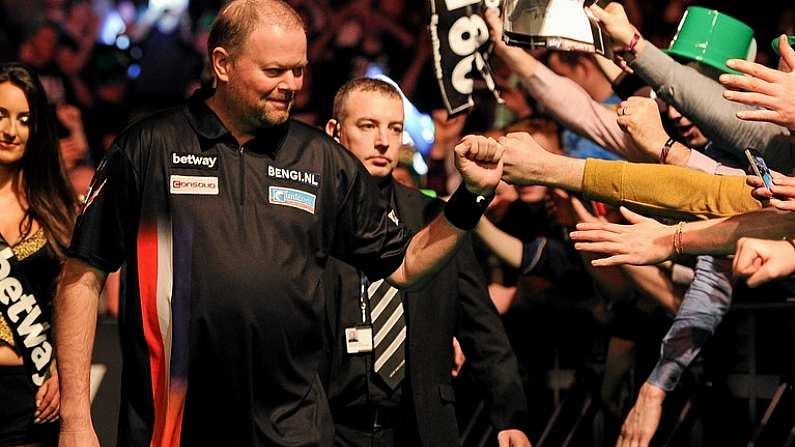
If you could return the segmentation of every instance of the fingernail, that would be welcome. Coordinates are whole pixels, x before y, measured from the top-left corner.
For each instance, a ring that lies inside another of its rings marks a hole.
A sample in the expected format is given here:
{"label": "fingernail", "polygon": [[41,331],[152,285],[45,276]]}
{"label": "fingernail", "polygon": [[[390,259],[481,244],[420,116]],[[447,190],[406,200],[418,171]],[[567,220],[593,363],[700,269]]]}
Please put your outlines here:
{"label": "fingernail", "polygon": [[737,63],[737,60],[735,59],[730,59],[726,61],[726,65],[729,67],[733,68]]}
{"label": "fingernail", "polygon": [[41,423],[41,419],[37,418],[35,418],[34,421],[35,424],[39,424]]}

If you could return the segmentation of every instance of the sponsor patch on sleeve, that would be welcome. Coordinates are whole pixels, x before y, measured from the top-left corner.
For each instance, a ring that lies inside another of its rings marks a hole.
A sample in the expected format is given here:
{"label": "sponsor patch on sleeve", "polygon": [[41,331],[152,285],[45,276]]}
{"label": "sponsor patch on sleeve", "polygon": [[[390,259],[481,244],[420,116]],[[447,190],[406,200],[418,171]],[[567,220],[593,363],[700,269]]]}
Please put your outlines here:
{"label": "sponsor patch on sleeve", "polygon": [[269,201],[271,204],[287,206],[303,210],[311,214],[315,214],[316,195],[311,193],[291,188],[273,186],[269,186]]}
{"label": "sponsor patch on sleeve", "polygon": [[219,188],[218,177],[214,176],[194,176],[170,175],[169,183],[170,193],[173,194],[207,195],[219,195]]}

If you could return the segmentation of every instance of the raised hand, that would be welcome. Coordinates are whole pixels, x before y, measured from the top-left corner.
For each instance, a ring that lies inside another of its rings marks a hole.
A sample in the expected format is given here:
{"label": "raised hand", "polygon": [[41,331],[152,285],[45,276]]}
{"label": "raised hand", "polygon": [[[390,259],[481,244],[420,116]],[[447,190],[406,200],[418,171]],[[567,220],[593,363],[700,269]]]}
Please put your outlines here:
{"label": "raised hand", "polygon": [[[791,130],[795,130],[795,71],[782,71],[772,69],[760,64],[736,59],[727,60],[727,66],[744,74],[746,76],[738,75],[724,74],[720,76],[720,81],[728,90],[724,91],[723,95],[726,99],[748,105],[763,108],[756,110],[742,110],[737,112],[737,117],[744,120],[755,121],[766,121],[786,127]],[[789,44],[786,36],[781,36],[779,46],[782,62],[781,66],[789,70],[795,67],[795,51]]]}
{"label": "raised hand", "polygon": [[593,260],[592,265],[597,267],[619,265],[623,264],[642,265],[656,264],[671,258],[673,254],[673,237],[677,228],[664,225],[654,220],[635,213],[621,206],[620,212],[632,225],[624,225],[609,223],[581,223],[577,225],[577,231],[570,233],[570,237],[575,243],[575,249],[583,251],[607,255],[607,257]]}
{"label": "raised hand", "polygon": [[548,210],[551,210],[558,223],[566,227],[573,227],[580,223],[607,223],[608,221],[605,217],[592,214],[578,198],[563,190],[555,188],[547,195],[548,205]]}
{"label": "raised hand", "polygon": [[481,136],[469,135],[464,137],[454,149],[456,166],[461,174],[466,187],[471,193],[479,195],[492,195],[496,188],[503,174],[503,166],[502,159],[504,150],[498,142],[491,138]]}
{"label": "raised hand", "polygon": [[489,37],[494,46],[494,52],[516,73],[523,78],[531,76],[540,62],[539,62],[522,48],[508,45],[503,41],[503,24],[497,9],[493,8],[489,8],[484,12],[483,16],[489,30]]}
{"label": "raised hand", "polygon": [[531,443],[527,437],[522,431],[515,429],[508,429],[498,432],[498,447],[531,447]]}
{"label": "raised hand", "polygon": [[776,172],[771,172],[773,179],[773,184],[769,191],[759,176],[748,176],[746,182],[750,186],[754,188],[752,194],[757,200],[764,201],[769,201],[770,205],[783,211],[795,211],[795,177],[786,176]]}
{"label": "raised hand", "polygon": [[564,190],[556,188],[548,190],[545,200],[545,203],[548,214],[558,222],[562,226],[572,228],[581,221],[577,218],[572,206],[572,197]]}
{"label": "raised hand", "polygon": [[740,238],[737,244],[737,250],[733,262],[733,268],[735,276],[746,278],[747,285],[754,287],[775,279],[790,275],[795,271],[795,246],[791,240],[767,240],[751,238]]}
{"label": "raised hand", "polygon": [[660,160],[661,149],[669,137],[663,127],[657,102],[650,98],[634,96],[620,103],[617,108],[617,123],[621,129],[628,133],[638,147],[642,150],[653,160]]}
{"label": "raised hand", "polygon": [[503,158],[503,177],[505,181],[516,185],[539,184],[546,184],[549,180],[549,166],[555,156],[547,151],[534,140],[527,132],[514,132],[500,138],[499,143],[504,147],[505,151]]}
{"label": "raised hand", "polygon": [[622,5],[611,1],[604,9],[595,4],[588,7],[590,11],[602,24],[604,30],[608,33],[615,43],[618,50],[622,50],[627,47],[632,40],[634,36],[638,31],[630,22]]}
{"label": "raised hand", "polygon": [[499,10],[495,8],[488,8],[484,11],[483,16],[488,28],[491,41],[497,46],[508,46],[502,41],[503,29],[503,25],[499,14]]}
{"label": "raised hand", "polygon": [[639,392],[638,398],[635,404],[628,414],[622,426],[618,441],[615,447],[647,447],[656,431],[658,427],[662,412],[662,406],[665,396],[665,391],[655,386],[648,383],[644,383]]}

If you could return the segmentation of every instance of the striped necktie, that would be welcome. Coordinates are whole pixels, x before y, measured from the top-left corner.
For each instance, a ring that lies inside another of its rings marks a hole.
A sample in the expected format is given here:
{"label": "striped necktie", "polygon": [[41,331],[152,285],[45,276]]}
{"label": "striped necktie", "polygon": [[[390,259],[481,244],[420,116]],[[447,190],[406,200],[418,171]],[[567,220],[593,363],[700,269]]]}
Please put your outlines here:
{"label": "striped necktie", "polygon": [[368,285],[367,291],[370,302],[370,317],[373,328],[374,370],[386,383],[391,389],[395,389],[400,383],[404,376],[406,327],[401,293],[382,279]]}

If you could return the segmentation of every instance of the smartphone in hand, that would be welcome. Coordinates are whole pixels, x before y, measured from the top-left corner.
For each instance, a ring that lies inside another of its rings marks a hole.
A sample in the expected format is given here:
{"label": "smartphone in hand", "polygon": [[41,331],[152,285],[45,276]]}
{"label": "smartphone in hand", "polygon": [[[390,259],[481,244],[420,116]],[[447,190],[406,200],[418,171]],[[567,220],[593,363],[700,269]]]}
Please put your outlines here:
{"label": "smartphone in hand", "polygon": [[773,184],[772,176],[761,154],[755,149],[751,148],[747,148],[745,152],[754,173],[762,179],[767,189],[770,191]]}

